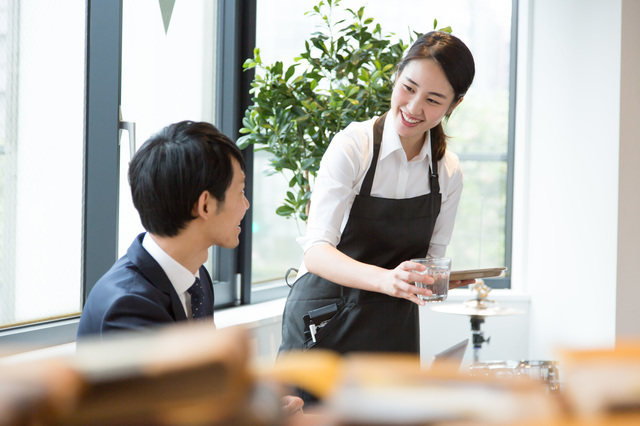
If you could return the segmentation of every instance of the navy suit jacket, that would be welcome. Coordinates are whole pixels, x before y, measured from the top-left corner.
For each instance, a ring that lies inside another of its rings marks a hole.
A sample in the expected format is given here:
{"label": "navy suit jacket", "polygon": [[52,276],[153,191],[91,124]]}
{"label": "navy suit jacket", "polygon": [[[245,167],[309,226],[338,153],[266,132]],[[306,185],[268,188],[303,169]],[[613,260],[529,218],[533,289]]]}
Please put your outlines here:
{"label": "navy suit jacket", "polygon": [[[141,246],[145,232],[136,237],[126,254],[117,261],[106,274],[102,276],[91,291],[82,313],[77,334],[78,341],[84,337],[102,335],[111,331],[143,329],[187,320],[183,306],[173,286],[164,271],[151,255]],[[212,303],[214,299],[211,277],[203,265],[199,271],[200,280]]]}

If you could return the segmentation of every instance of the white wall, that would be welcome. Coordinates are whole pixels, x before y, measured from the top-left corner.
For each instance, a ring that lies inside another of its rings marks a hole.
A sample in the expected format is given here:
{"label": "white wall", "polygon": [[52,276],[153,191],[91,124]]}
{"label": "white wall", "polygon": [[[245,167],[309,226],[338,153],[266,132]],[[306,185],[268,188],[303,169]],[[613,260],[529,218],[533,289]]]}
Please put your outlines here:
{"label": "white wall", "polygon": [[621,2],[604,0],[531,0],[528,6],[529,44],[528,55],[519,57],[525,70],[519,77],[526,83],[519,94],[520,117],[516,149],[520,151],[516,167],[519,172],[516,189],[519,193],[516,226],[521,226],[521,239],[514,242],[514,254],[522,268],[518,273],[520,284],[531,296],[530,358],[555,358],[556,348],[610,346],[615,342],[616,288],[618,214],[618,169],[619,141]]}

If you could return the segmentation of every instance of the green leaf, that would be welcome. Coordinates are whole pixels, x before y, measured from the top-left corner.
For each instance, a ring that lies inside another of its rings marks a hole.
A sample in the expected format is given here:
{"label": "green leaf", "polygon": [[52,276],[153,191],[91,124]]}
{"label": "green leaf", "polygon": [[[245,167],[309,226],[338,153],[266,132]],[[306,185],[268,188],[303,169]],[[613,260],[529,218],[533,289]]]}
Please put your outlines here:
{"label": "green leaf", "polygon": [[276,214],[280,216],[284,216],[286,217],[291,215],[295,213],[295,211],[292,207],[285,205],[280,205],[276,210]]}
{"label": "green leaf", "polygon": [[277,61],[271,68],[271,72],[274,76],[278,76],[282,75],[283,68],[283,64],[281,61]]}
{"label": "green leaf", "polygon": [[317,38],[313,38],[312,40],[312,44],[317,48],[323,52],[323,53],[328,54],[328,53],[327,49],[325,45],[321,40]]}
{"label": "green leaf", "polygon": [[251,58],[247,58],[243,64],[243,69],[246,69],[244,70],[255,68],[257,64],[255,60]]}
{"label": "green leaf", "polygon": [[308,158],[302,162],[301,167],[302,170],[307,170],[313,167],[317,161],[317,159],[315,158]]}
{"label": "green leaf", "polygon": [[294,64],[289,67],[286,72],[285,77],[284,76],[285,81],[288,81],[291,77],[294,74],[296,65]]}
{"label": "green leaf", "polygon": [[296,168],[295,164],[293,164],[289,158],[279,158],[275,163],[276,167],[278,167],[284,169],[295,170]]}
{"label": "green leaf", "polygon": [[243,116],[242,122],[243,126],[249,130],[251,131],[255,126],[255,123],[253,123],[250,117],[252,117],[249,115],[244,117]]}
{"label": "green leaf", "polygon": [[245,135],[247,136],[243,136],[237,139],[236,144],[241,150],[246,148],[251,142],[251,135]]}

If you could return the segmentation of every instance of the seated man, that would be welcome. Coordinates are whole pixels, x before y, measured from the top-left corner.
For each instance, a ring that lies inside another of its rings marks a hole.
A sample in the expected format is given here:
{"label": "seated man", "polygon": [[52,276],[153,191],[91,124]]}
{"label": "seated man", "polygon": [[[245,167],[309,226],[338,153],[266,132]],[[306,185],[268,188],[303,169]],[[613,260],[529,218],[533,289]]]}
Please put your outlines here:
{"label": "seated man", "polygon": [[[101,335],[115,330],[138,329],[179,321],[203,318],[213,322],[213,289],[211,279],[203,264],[207,259],[209,246],[216,245],[227,248],[234,248],[239,244],[240,223],[250,205],[244,194],[244,161],[241,153],[235,144],[213,126],[207,123],[181,122],[167,127],[152,137],[139,149],[130,162],[128,175],[134,205],[147,232],[139,235],[128,250],[94,286],[84,306],[78,330],[78,341],[86,336]],[[191,307],[195,298],[199,303],[197,310]],[[200,287],[198,294],[193,292],[192,286]]]}
{"label": "seated man", "polygon": [[[168,126],[152,137],[138,150],[130,162],[128,175],[134,205],[147,232],[137,236],[127,251],[95,285],[86,301],[79,324],[77,337],[79,342],[89,336],[102,336],[116,330],[144,329],[180,321],[197,320],[213,321],[214,296],[211,278],[203,265],[208,255],[208,248],[214,245],[226,248],[235,248],[239,243],[240,223],[250,205],[244,194],[245,181],[243,156],[237,146],[209,123],[185,121]],[[289,396],[284,402],[289,412],[301,411],[302,401]]]}

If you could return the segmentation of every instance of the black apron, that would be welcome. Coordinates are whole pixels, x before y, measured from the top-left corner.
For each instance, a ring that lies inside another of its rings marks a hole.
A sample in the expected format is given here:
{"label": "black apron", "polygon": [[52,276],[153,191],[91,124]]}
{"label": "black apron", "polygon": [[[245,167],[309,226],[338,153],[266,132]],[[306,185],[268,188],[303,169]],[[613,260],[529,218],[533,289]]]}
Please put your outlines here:
{"label": "black apron", "polygon": [[[390,352],[419,353],[419,328],[418,305],[403,298],[397,298],[380,293],[346,287],[331,282],[311,273],[306,273],[295,282],[288,296],[283,315],[282,341],[279,352],[315,348],[330,349],[342,354],[352,352]],[[437,163],[432,160],[430,179],[430,194],[404,199],[389,199],[370,196],[380,150],[385,114],[374,123],[374,151],[371,165],[364,179],[360,193],[355,197],[348,220],[337,249],[355,260],[393,270],[403,261],[426,256],[437,217],[440,211],[442,198],[439,187]],[[309,311],[333,304],[338,304],[338,312],[315,334],[316,342],[305,336],[305,323],[302,318]]]}

